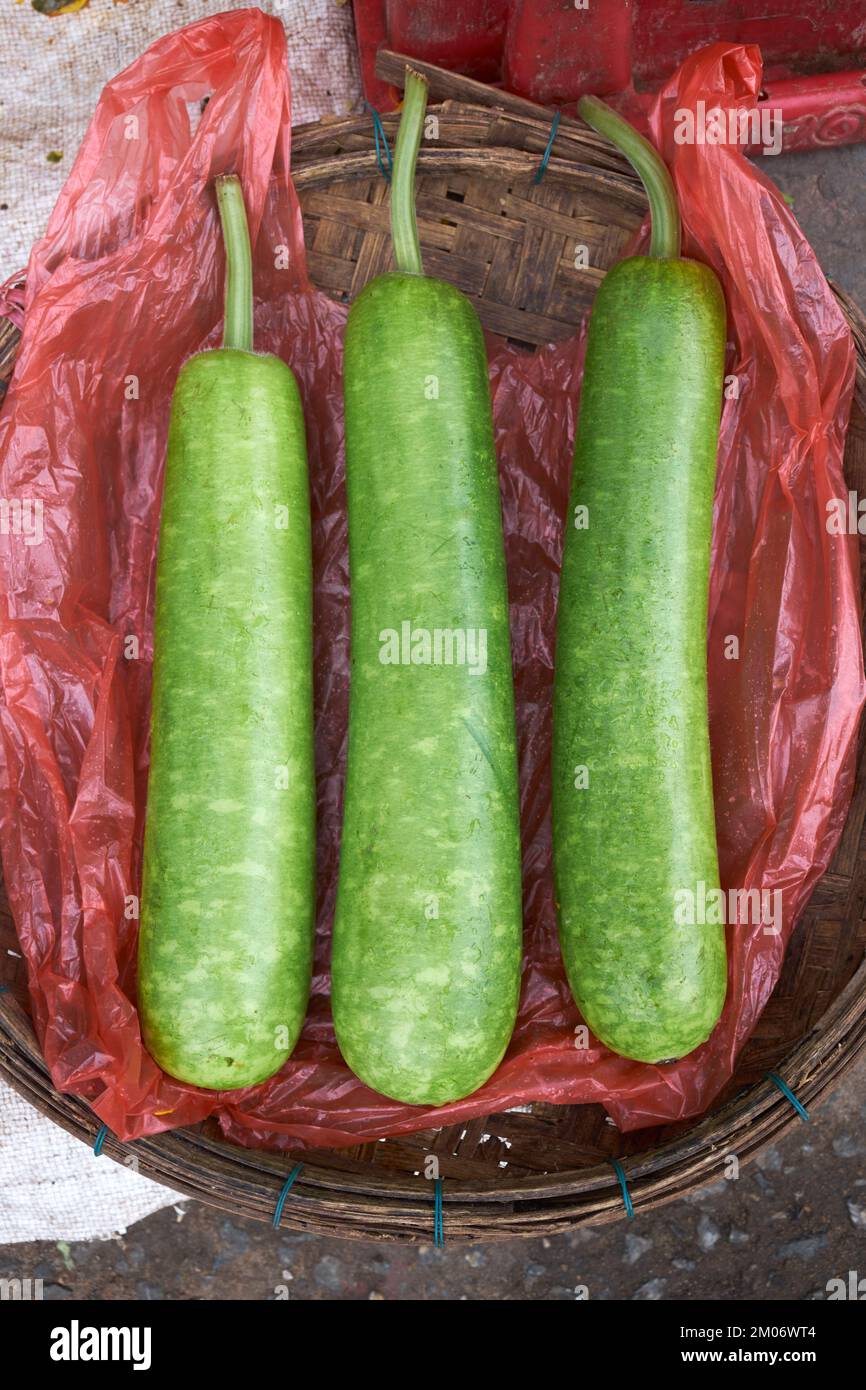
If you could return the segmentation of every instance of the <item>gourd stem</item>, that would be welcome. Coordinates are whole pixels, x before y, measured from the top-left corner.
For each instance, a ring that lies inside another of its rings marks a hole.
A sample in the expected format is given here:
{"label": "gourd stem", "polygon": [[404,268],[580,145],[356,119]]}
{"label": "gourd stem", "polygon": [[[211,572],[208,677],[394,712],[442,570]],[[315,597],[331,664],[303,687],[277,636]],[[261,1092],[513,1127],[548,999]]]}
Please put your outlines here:
{"label": "gourd stem", "polygon": [[216,192],[226,256],[223,341],[223,347],[251,352],[253,348],[253,307],[252,262],[249,232],[241,182],[237,175],[227,175],[216,178]]}
{"label": "gourd stem", "polygon": [[675,188],[667,167],[653,146],[629,122],[599,98],[584,95],[578,103],[578,111],[583,120],[620,150],[640,177],[646,191],[650,206],[652,230],[649,256],[660,258],[675,258],[680,255],[681,239],[681,225]]}
{"label": "gourd stem", "polygon": [[415,174],[418,152],[422,137],[427,101],[428,85],[425,78],[407,66],[405,80],[403,107],[397,137],[393,167],[391,197],[391,226],[394,255],[397,270],[404,273],[424,275],[417,225],[415,203]]}

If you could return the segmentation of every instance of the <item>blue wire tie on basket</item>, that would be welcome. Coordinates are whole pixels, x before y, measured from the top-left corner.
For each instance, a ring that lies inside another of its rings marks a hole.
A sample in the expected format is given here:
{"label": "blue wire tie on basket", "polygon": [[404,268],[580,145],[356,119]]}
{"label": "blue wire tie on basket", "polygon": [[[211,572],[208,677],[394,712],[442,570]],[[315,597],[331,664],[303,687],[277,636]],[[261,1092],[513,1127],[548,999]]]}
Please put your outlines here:
{"label": "blue wire tie on basket", "polygon": [[0,994],[5,994],[3,993],[9,992],[9,986],[4,984],[0,984]]}
{"label": "blue wire tie on basket", "polygon": [[[393,163],[389,146],[379,113],[369,102],[365,100],[364,104],[367,110],[371,113],[373,118],[376,158],[379,169],[386,182],[390,183]],[[383,161],[383,149],[387,165]]]}
{"label": "blue wire tie on basket", "polygon": [[768,1072],[767,1077],[787,1099],[804,1122],[809,1122],[810,1118],[807,1110],[780,1076],[773,1072]]}
{"label": "blue wire tie on basket", "polygon": [[436,1178],[434,1188],[434,1246],[440,1249],[444,1247],[444,1220],[443,1216],[442,1179]]}
{"label": "blue wire tie on basket", "polygon": [[273,1218],[273,1226],[276,1230],[279,1226],[285,1202],[294,1183],[303,1168],[303,1163],[298,1163],[289,1175],[279,1195],[276,1205]]}
{"label": "blue wire tie on basket", "polygon": [[629,1191],[625,1173],[619,1160],[611,1160],[611,1163],[618,1177],[623,1197],[626,1212],[628,1219],[633,1219],[634,1215],[634,1208]]}
{"label": "blue wire tie on basket", "polygon": [[557,111],[554,116],[548,141],[539,166],[533,180],[535,184],[539,184],[547,168],[551,154],[552,148],[560,122],[561,116],[561,112]]}
{"label": "blue wire tie on basket", "polygon": [[101,1155],[105,1139],[109,1131],[106,1124],[102,1124],[97,1134],[93,1148],[93,1154],[97,1157]]}

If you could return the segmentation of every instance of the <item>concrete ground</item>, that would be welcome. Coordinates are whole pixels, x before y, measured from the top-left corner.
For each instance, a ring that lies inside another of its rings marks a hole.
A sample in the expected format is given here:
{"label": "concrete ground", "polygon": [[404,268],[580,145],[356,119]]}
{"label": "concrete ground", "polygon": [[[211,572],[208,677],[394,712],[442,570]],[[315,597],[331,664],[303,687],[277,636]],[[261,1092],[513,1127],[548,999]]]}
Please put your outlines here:
{"label": "concrete ground", "polygon": [[863,254],[866,241],[866,148],[862,144],[819,152],[783,155],[761,159],[759,165],[793,201],[792,210],[815,250],[826,274],[850,294],[862,308],[866,308],[866,261]]}
{"label": "concrete ground", "polygon": [[[447,1248],[438,1251],[431,1245],[408,1247],[294,1236],[186,1201],[137,1224],[123,1237],[100,1243],[44,1243],[0,1247],[0,1277],[43,1278],[46,1298],[211,1300],[288,1298],[307,1300],[570,1300],[583,1285],[591,1300],[823,1299],[830,1279],[866,1274],[866,1055],[830,1100],[733,1181],[722,1181],[688,1199],[620,1223],[550,1239]],[[764,167],[793,201],[794,210],[829,275],[866,307],[866,262],[862,258],[866,220],[866,146],[765,160]]]}

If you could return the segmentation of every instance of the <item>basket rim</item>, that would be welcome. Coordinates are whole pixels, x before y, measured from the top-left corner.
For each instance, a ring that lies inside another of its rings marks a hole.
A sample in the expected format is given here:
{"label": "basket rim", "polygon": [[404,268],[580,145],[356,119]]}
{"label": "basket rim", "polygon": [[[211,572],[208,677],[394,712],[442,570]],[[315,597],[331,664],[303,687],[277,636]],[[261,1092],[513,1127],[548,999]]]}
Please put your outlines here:
{"label": "basket rim", "polygon": [[[538,168],[538,157],[532,152],[491,145],[483,148],[454,146],[441,150],[420,149],[417,161],[420,175],[426,171],[489,175],[491,160],[495,158],[497,172],[519,179],[534,175]],[[607,187],[621,199],[644,211],[648,204],[641,187],[631,183],[612,171],[551,156],[545,167],[545,179],[577,185],[585,183],[600,191]],[[304,191],[338,182],[368,177],[378,172],[375,157],[363,152],[355,151],[324,158],[312,164],[301,166],[293,172],[292,179],[296,189]]]}

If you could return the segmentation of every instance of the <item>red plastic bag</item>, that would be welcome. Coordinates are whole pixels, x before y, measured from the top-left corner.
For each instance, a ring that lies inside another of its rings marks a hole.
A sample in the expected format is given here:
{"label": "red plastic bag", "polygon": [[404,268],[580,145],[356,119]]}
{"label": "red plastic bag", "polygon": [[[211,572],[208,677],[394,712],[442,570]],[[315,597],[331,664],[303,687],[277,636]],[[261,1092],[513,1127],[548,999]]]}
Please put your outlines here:
{"label": "red plastic bag", "polygon": [[[329,1015],[327,963],[337,864],[348,691],[348,596],[342,448],[341,339],[347,311],[307,286],[298,207],[288,178],[290,117],[282,28],[249,9],[211,18],[160,41],[106,89],[73,171],[28,270],[25,330],[13,384],[0,423],[0,495],[42,508],[44,536],[37,544],[21,529],[1,536],[5,599],[0,624],[3,765],[0,837],[9,893],[28,967],[35,1021],[56,1086],[85,1098],[111,1130],[126,1140],[215,1114],[230,1139],[257,1146],[337,1145],[454,1122],[529,1101],[602,1102],[623,1130],[700,1113],[722,1086],[775,983],[792,924],[837,842],[851,792],[855,734],[864,693],[854,539],[827,537],[825,499],[845,495],[841,463],[855,365],[850,333],[807,244],[780,197],[735,149],[669,144],[671,112],[700,100],[749,107],[761,85],[757,51],[719,44],[688,61],[660,97],[651,120],[677,179],[690,253],[712,262],[725,284],[740,397],[726,401],[720,443],[709,640],[712,737],[723,886],[781,889],[785,924],[777,936],[757,926],[730,929],[730,990],[724,1015],[710,1041],[681,1063],[658,1069],[573,1043],[579,1019],[563,975],[556,934],[550,866],[549,761],[553,631],[561,540],[581,371],[582,336],[530,356],[489,339],[508,559],[520,743],[527,954],[518,1027],[503,1065],[473,1098],[435,1110],[394,1104],[366,1089],[341,1062]],[[232,167],[242,171],[255,248],[256,347],[285,356],[299,378],[307,415],[314,530],[320,920],[312,999],[301,1043],[277,1077],[245,1092],[213,1094],[168,1080],[143,1051],[135,1008],[135,942],[146,782],[154,568],[170,392],[183,359],[219,339],[222,265],[210,181]],[[186,105],[211,97],[194,136]],[[739,661],[724,658],[726,637],[740,638]]]}

